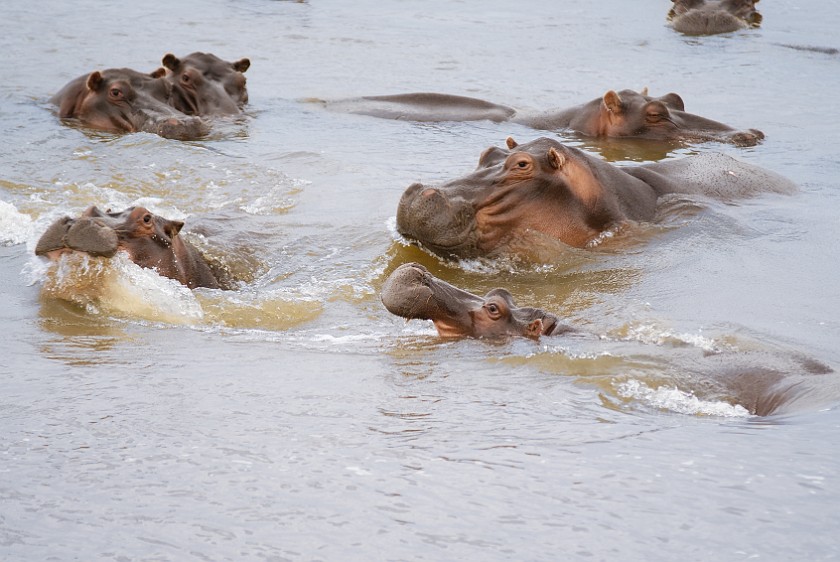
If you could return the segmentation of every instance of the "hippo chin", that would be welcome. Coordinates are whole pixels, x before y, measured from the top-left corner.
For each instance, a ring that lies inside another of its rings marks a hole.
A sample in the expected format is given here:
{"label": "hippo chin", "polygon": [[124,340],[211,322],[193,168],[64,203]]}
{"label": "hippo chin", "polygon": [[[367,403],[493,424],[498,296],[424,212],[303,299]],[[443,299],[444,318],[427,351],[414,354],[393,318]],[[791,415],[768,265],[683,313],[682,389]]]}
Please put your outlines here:
{"label": "hippo chin", "polygon": [[797,188],[792,182],[777,174],[717,153],[708,153],[639,166],[616,166],[553,139],[543,138],[521,145],[509,137],[506,148],[492,147],[484,151],[474,172],[436,187],[415,183],[404,192],[397,209],[396,226],[400,234],[443,256],[468,258],[499,254],[510,248],[510,243],[529,239],[528,234],[539,233],[574,247],[585,247],[604,232],[628,221],[650,221],[656,212],[658,197],[671,193],[695,194],[729,200],[766,192],[793,193]]}
{"label": "hippo chin", "polygon": [[209,128],[200,118],[188,116],[169,105],[171,87],[164,77],[165,70],[161,69],[149,74],[123,68],[97,71],[76,78],[63,87],[50,101],[57,106],[59,118],[76,119],[82,126],[109,132],[150,132],[169,138],[187,140],[199,138],[207,134]]}
{"label": "hippo chin", "polygon": [[667,16],[671,25],[676,31],[689,35],[708,35],[731,32],[750,27],[758,27],[762,20],[761,14],[754,9],[759,0],[673,0],[673,5]]}
{"label": "hippo chin", "polygon": [[163,57],[162,64],[168,70],[166,79],[171,86],[171,105],[187,115],[208,116],[238,115],[248,100],[248,95],[244,73],[250,66],[250,61],[247,57],[234,62],[227,62],[210,53],[195,52],[181,59],[170,53]]}
{"label": "hippo chin", "polygon": [[415,263],[408,263],[400,266],[389,276],[382,288],[381,299],[384,305],[391,313],[409,319],[421,319],[432,320],[440,336],[447,337],[460,337],[495,338],[513,336],[523,336],[532,338],[572,331],[568,326],[561,325],[556,316],[540,309],[516,306],[510,293],[504,289],[495,289],[480,297],[458,288],[435,277],[422,265]]}
{"label": "hippo chin", "polygon": [[65,252],[82,252],[92,256],[111,257],[118,251],[125,251],[133,262],[142,267],[153,269],[162,275],[176,280],[190,288],[202,287],[220,288],[217,279],[198,250],[179,235],[184,222],[165,219],[153,214],[143,207],[132,207],[117,213],[103,212],[93,205],[77,219],[65,217],[54,222],[40,238],[35,249],[36,255],[57,259]]}
{"label": "hippo chin", "polygon": [[373,96],[325,103],[329,109],[390,119],[421,121],[463,121],[486,120],[497,122],[509,121],[540,130],[567,130],[591,137],[632,138],[668,141],[695,142],[718,141],[743,146],[756,145],[765,135],[757,129],[738,130],[726,124],[686,112],[682,98],[674,92],[660,97],[650,97],[646,89],[641,92],[631,90],[609,91],[600,97],[570,108],[536,112],[519,111],[509,107],[474,98],[434,93],[417,93],[381,96]]}

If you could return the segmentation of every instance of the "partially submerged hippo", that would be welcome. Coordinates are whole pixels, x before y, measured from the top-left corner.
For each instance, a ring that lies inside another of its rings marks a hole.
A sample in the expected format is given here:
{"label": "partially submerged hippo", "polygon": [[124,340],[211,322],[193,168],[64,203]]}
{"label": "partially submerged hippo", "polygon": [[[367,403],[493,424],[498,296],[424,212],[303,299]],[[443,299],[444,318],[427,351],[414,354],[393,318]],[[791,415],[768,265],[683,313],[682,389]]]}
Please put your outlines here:
{"label": "partially submerged hippo", "polygon": [[408,263],[400,266],[386,280],[381,292],[381,299],[384,305],[391,313],[409,319],[423,319],[432,320],[439,334],[444,337],[462,337],[493,338],[509,336],[523,336],[531,338],[571,331],[570,327],[560,324],[556,316],[540,309],[516,306],[510,293],[504,289],[495,289],[480,297],[458,288],[433,276],[425,267],[416,263]]}
{"label": "partially submerged hippo", "polygon": [[510,244],[535,232],[576,247],[585,247],[604,232],[628,221],[650,221],[654,216],[659,196],[671,193],[699,194],[726,200],[745,197],[765,192],[792,193],[797,189],[792,182],[777,174],[718,153],[707,153],[640,166],[616,166],[550,138],[541,138],[521,146],[509,137],[506,148],[492,147],[484,151],[474,172],[436,187],[416,183],[407,188],[399,203],[396,220],[397,231],[439,255],[460,257],[477,257],[504,251]]}
{"label": "partially submerged hippo", "polygon": [[248,95],[244,73],[250,66],[250,61],[247,57],[234,62],[227,62],[210,53],[195,52],[181,59],[170,53],[163,56],[162,63],[169,71],[166,78],[172,87],[171,104],[177,109],[188,115],[210,116],[239,114],[248,100]]}
{"label": "partially submerged hippo", "polygon": [[688,35],[708,35],[731,32],[750,27],[758,27],[762,21],[762,17],[755,7],[759,0],[673,0],[673,5],[668,15],[671,25],[675,30]]}
{"label": "partially submerged hippo", "polygon": [[383,96],[372,96],[326,103],[330,109],[385,118],[420,121],[461,121],[488,120],[496,122],[510,121],[540,130],[570,130],[588,136],[650,139],[668,141],[700,142],[711,141],[729,142],[741,146],[752,146],[764,138],[764,133],[755,129],[739,131],[728,125],[686,112],[684,102],[679,95],[672,93],[659,97],[651,97],[645,88],[641,93],[632,90],[608,91],[602,96],[580,105],[564,109],[541,112],[526,112],[474,98],[434,93],[417,93]]}
{"label": "partially submerged hippo", "polygon": [[169,105],[171,87],[164,77],[165,69],[160,69],[147,75],[130,69],[122,68],[92,72],[74,79],[62,88],[50,101],[58,106],[58,117],[78,120],[83,126],[110,132],[134,132],[143,131],[158,134],[164,137],[185,140],[199,138],[208,132],[207,126],[200,118],[188,116]]}
{"label": "partially submerged hippo", "polygon": [[121,212],[103,212],[93,205],[77,219],[65,217],[54,222],[40,238],[35,249],[37,255],[57,259],[65,252],[82,252],[94,256],[112,257],[118,251],[125,251],[133,262],[142,267],[153,269],[162,275],[176,280],[190,288],[202,287],[219,288],[219,282],[198,250],[179,235],[184,222],[165,219],[154,214],[142,207],[131,207]]}

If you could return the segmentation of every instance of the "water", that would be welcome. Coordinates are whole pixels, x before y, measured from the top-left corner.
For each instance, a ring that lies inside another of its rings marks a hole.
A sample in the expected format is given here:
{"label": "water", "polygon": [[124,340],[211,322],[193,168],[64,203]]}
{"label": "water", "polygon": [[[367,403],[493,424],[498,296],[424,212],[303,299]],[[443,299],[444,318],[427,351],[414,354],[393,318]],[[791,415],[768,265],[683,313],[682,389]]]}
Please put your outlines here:
{"label": "water", "polygon": [[[352,2],[248,2],[52,3],[7,5],[0,23],[0,123],[6,139],[0,157],[0,280],[4,289],[0,417],[0,558],[11,560],[833,560],[840,557],[837,479],[838,373],[816,374],[840,364],[838,278],[838,55],[783,46],[837,47],[840,3],[762,2],[763,28],[719,37],[685,38],[664,26],[667,7],[658,2]],[[783,174],[802,187],[794,197],[769,195],[733,205],[686,199],[667,201],[658,221],[584,251],[546,247],[534,264],[515,260],[444,262],[402,242],[392,228],[397,202],[409,183],[442,181],[470,171],[485,147],[541,135],[521,126],[489,123],[419,124],[332,113],[307,100],[419,91],[469,95],[527,110],[574,105],[613,89],[647,87],[654,96],[676,90],[690,111],[737,126],[763,129],[767,141],[748,150],[713,144],[668,150],[643,145],[562,138],[621,164],[715,149]],[[121,66],[153,70],[166,52],[184,55],[199,49],[231,60],[249,56],[250,109],[243,120],[218,124],[209,140],[182,143],[146,134],[102,135],[61,125],[45,102],[62,84],[91,69]],[[192,239],[240,280],[236,291],[186,290],[122,260],[84,260],[50,268],[32,255],[36,239],[54,219],[92,205],[118,209],[137,203],[185,223]],[[478,294],[503,285],[524,305],[542,305],[581,329],[582,336],[497,342],[440,340],[430,323],[393,318],[377,300],[385,275],[405,261],[419,261],[441,278]],[[771,404],[769,417],[749,414],[750,399]]]}

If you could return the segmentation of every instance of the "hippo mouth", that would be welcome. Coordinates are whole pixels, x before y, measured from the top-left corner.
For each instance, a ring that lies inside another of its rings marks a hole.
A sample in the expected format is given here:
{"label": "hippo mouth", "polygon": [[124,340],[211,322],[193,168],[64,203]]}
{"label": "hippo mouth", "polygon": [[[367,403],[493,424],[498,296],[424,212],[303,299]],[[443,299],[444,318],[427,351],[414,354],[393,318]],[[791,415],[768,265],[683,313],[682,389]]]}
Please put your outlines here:
{"label": "hippo mouth", "polygon": [[72,219],[68,217],[64,217],[54,222],[39,239],[35,251],[36,255],[54,258],[67,251],[79,251],[95,257],[114,257],[119,247],[119,238],[117,232],[111,227],[92,217],[83,217],[79,219]]}

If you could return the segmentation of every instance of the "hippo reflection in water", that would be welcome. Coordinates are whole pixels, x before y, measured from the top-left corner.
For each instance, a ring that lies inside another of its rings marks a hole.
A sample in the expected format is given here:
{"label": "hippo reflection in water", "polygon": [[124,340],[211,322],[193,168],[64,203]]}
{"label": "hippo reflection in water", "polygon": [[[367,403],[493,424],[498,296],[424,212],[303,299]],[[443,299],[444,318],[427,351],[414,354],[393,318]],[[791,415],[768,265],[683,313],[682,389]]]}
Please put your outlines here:
{"label": "hippo reflection in water", "polygon": [[726,142],[741,146],[753,146],[764,138],[764,134],[757,129],[737,130],[729,125],[686,112],[682,98],[673,92],[657,98],[649,96],[646,89],[641,92],[626,89],[619,92],[611,90],[601,96],[583,104],[564,109],[541,112],[526,112],[474,98],[434,93],[418,93],[367,97],[326,103],[330,109],[385,118],[421,121],[457,121],[490,120],[496,122],[510,121],[541,130],[570,130],[591,137],[632,138],[666,141],[699,142],[711,141]]}
{"label": "hippo reflection in water", "polygon": [[200,118],[183,114],[169,104],[171,87],[165,78],[165,70],[161,69],[149,74],[123,68],[92,72],[74,79],[49,100],[58,106],[58,117],[77,120],[81,125],[94,129],[110,132],[150,132],[164,137],[184,140],[195,139],[207,134],[209,128]]}
{"label": "hippo reflection in water", "polygon": [[553,139],[543,138],[521,145],[509,137],[506,148],[492,147],[484,151],[474,172],[436,187],[416,183],[407,188],[398,205],[396,223],[398,232],[440,255],[468,258],[499,254],[508,249],[511,242],[527,239],[529,233],[539,233],[574,247],[585,247],[604,232],[628,221],[650,221],[654,216],[659,196],[671,193],[696,194],[729,200],[766,192],[789,193],[796,191],[796,185],[780,175],[718,153],[708,153],[639,166],[616,166]]}
{"label": "hippo reflection in water", "polygon": [[556,316],[540,309],[516,306],[510,293],[504,289],[495,289],[480,297],[458,288],[435,277],[422,265],[414,263],[400,265],[387,279],[381,291],[381,299],[386,308],[393,314],[409,319],[421,319],[432,320],[439,334],[444,337],[462,337],[493,338],[511,336],[523,336],[533,338],[572,331],[570,327],[560,324]]}
{"label": "hippo reflection in water", "polygon": [[244,73],[250,66],[250,61],[247,57],[234,62],[227,62],[210,53],[195,52],[181,59],[170,53],[163,56],[162,63],[168,71],[166,78],[171,85],[171,104],[177,109],[188,115],[210,116],[217,115],[238,115],[248,100],[248,95]]}
{"label": "hippo reflection in water", "polygon": [[56,260],[65,252],[82,252],[93,256],[112,257],[119,251],[125,251],[133,262],[142,267],[153,269],[160,274],[178,281],[190,288],[202,287],[219,288],[219,282],[199,251],[179,235],[184,222],[161,218],[142,207],[131,207],[121,212],[103,212],[93,205],[77,219],[65,217],[54,222],[40,238],[35,249],[37,255]]}
{"label": "hippo reflection in water", "polygon": [[731,32],[750,27],[759,27],[763,17],[754,9],[759,0],[673,0],[673,5],[668,15],[671,25],[675,30],[688,35],[708,35]]}

